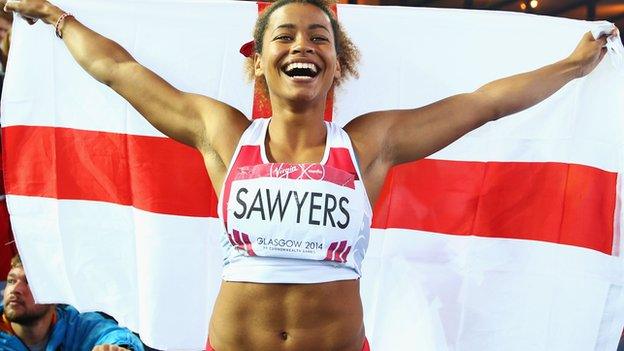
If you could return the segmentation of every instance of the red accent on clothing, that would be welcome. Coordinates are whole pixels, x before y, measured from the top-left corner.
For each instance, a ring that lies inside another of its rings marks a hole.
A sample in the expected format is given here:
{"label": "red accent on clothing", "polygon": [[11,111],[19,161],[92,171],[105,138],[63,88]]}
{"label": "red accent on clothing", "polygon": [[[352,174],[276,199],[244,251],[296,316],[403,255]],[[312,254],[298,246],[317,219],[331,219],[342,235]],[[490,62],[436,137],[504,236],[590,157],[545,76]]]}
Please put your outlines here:
{"label": "red accent on clothing", "polygon": [[353,174],[333,167],[326,167],[316,163],[304,164],[276,163],[262,164],[252,166],[246,166],[243,172],[236,174],[235,180],[241,180],[261,178],[261,177],[304,180],[321,180],[353,189],[355,186]]}
{"label": "red accent on clothing", "polygon": [[327,254],[325,260],[332,260],[334,253],[334,252],[336,248],[338,243],[336,242],[332,242],[328,248],[327,250]]}
{"label": "red accent on clothing", "polygon": [[347,262],[347,258],[350,251],[352,247],[350,246],[348,246],[344,252],[339,256],[339,262],[345,263]]}
{"label": "red accent on clothing", "polygon": [[337,147],[330,147],[329,153],[326,165],[345,171],[352,174],[355,178],[355,180],[359,180],[357,172],[355,168],[355,164],[354,160],[352,160],[350,152],[347,148]]}
{"label": "red accent on clothing", "polygon": [[252,244],[250,240],[248,235],[244,233],[242,233],[242,239],[244,243],[244,248],[248,253],[251,256],[256,256],[256,255],[252,248]]}
{"label": "red accent on clothing", "polygon": [[252,248],[252,244],[247,234],[239,232],[238,230],[233,230],[233,235],[227,233],[229,241],[232,245],[238,248],[245,250],[251,256],[256,256],[256,255]]}
{"label": "red accent on clothing", "polygon": [[334,253],[334,255],[332,261],[341,262],[340,255],[342,254],[346,247],[347,241],[341,241],[338,247]]}
{"label": "red accent on clothing", "polygon": [[232,246],[236,246],[237,244],[235,243],[231,234],[227,234],[228,236],[228,238]]}
{"label": "red accent on clothing", "polygon": [[240,49],[240,53],[244,56],[249,58],[249,57],[253,56],[253,55],[255,51],[255,42],[256,41],[252,40],[251,41],[244,44]]}
{"label": "red accent on clothing", "polygon": [[244,245],[242,240],[240,236],[240,232],[236,230],[234,230],[233,233],[234,238],[234,242],[235,242],[237,247],[241,247]]}
{"label": "red accent on clothing", "polygon": [[[232,171],[229,172],[223,184],[223,198],[222,205],[223,221],[225,222],[227,218],[227,199],[229,199],[231,188],[231,184],[234,179],[236,172],[232,172],[240,167],[260,164],[262,163],[261,150],[259,145],[242,145],[235,161],[232,165]],[[223,223],[225,224],[227,229],[227,223]],[[217,217],[216,215],[211,217]]]}

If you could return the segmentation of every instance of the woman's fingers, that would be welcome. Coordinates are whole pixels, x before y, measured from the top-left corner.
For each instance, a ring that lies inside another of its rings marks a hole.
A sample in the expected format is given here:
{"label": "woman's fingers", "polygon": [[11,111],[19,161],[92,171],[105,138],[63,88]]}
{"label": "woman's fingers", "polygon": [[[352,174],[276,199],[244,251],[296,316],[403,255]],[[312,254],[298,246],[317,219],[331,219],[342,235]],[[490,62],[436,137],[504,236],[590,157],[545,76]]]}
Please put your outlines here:
{"label": "woman's fingers", "polygon": [[602,35],[598,38],[594,39],[592,32],[587,32],[579,42],[577,46],[568,58],[573,63],[578,66],[578,71],[579,77],[584,76],[593,70],[603,58],[606,53],[606,46],[607,40],[610,35],[610,31]]}
{"label": "woman's fingers", "polygon": [[603,37],[610,38],[615,38],[619,36],[620,35],[620,31],[619,30],[615,25],[613,25],[613,29],[610,32],[603,34]]}
{"label": "woman's fingers", "polygon": [[19,0],[7,0],[2,2],[4,2],[4,11],[9,12],[9,11],[13,12],[15,11],[19,11],[20,5],[21,5],[21,1]]}
{"label": "woman's fingers", "polygon": [[606,45],[608,37],[610,36],[609,34],[605,34],[600,37],[601,38],[596,39],[596,42],[600,44],[602,46]]}
{"label": "woman's fingers", "polygon": [[30,25],[35,24],[42,15],[41,11],[43,2],[42,1],[20,0],[0,0],[0,4],[4,3],[4,12],[12,12],[16,13],[30,24]]}

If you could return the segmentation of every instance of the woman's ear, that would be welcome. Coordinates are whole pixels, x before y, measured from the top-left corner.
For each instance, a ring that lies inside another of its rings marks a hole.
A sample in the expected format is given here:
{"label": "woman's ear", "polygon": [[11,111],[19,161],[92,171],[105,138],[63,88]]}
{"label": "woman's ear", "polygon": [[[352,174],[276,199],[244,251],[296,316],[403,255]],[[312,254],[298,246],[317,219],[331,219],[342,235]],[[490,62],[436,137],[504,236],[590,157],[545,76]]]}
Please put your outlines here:
{"label": "woman's ear", "polygon": [[261,55],[255,51],[253,61],[254,59],[254,76],[257,78],[263,76],[263,72],[261,62]]}

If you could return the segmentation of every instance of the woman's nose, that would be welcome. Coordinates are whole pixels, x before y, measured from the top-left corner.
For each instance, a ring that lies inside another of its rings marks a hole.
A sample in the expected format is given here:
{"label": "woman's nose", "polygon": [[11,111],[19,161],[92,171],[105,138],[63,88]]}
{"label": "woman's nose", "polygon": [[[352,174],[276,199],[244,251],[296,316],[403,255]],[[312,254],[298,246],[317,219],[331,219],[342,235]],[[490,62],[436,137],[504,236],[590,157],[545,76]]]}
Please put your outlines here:
{"label": "woman's nose", "polygon": [[314,53],[314,50],[311,44],[307,39],[303,38],[299,38],[297,39],[296,39],[291,48],[291,53],[295,54],[300,53],[305,53],[307,54]]}

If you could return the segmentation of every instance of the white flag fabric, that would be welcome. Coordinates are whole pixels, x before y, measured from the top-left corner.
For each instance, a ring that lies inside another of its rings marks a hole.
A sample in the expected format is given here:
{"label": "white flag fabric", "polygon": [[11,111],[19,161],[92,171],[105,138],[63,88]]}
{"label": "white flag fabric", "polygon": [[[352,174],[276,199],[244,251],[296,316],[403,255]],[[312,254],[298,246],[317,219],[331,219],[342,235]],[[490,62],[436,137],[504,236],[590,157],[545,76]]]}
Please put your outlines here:
{"label": "white flag fabric", "polygon": [[[362,290],[367,334],[373,350],[579,350],[615,350],[624,322],[624,262],[621,257],[621,175],[624,164],[624,68],[611,52],[590,76],[573,81],[542,103],[514,116],[485,125],[427,159],[392,169],[375,209],[374,227],[363,269]],[[68,302],[82,311],[103,310],[136,332],[152,347],[171,350],[199,350],[205,346],[208,321],[219,285],[222,258],[218,238],[221,228],[216,215],[216,200],[198,152],[164,137],[114,92],[93,80],[76,64],[51,27],[16,21],[2,102],[2,136],[7,197],[12,224],[32,290],[38,302]],[[597,23],[501,12],[338,5],[338,17],[362,52],[360,79],[347,82],[335,93],[333,119],[342,125],[354,117],[373,110],[418,107],[450,95],[473,90],[491,80],[543,66],[568,56],[582,35]],[[259,5],[251,2],[67,0],[57,3],[93,29],[119,42],[142,63],[182,90],[204,94],[231,104],[251,117],[254,103],[254,86],[245,82],[241,46],[250,40]]]}

